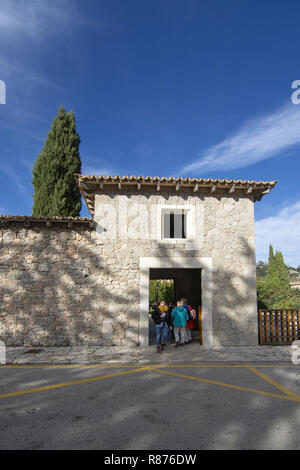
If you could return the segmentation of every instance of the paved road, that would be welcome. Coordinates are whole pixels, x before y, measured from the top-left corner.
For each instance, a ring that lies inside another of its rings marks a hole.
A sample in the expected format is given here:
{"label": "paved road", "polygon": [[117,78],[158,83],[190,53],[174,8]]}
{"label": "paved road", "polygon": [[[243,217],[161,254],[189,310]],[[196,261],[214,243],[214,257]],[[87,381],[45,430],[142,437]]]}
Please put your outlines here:
{"label": "paved road", "polygon": [[124,450],[145,449],[149,450],[198,449],[300,449],[300,367],[277,365],[273,367],[268,364],[256,366],[215,364],[173,365],[160,366],[126,365],[92,366],[21,367],[1,366],[0,371],[0,449],[113,449]]}

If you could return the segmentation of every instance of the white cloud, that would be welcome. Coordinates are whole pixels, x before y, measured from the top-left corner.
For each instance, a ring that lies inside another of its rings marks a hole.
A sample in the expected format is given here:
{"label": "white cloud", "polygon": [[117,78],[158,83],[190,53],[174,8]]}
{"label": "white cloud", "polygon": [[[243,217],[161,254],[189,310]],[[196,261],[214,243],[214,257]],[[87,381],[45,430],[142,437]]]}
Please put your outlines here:
{"label": "white cloud", "polygon": [[245,123],[236,133],[228,137],[218,144],[210,147],[201,154],[198,159],[182,168],[180,173],[184,174],[208,171],[235,169],[249,166],[258,162],[274,157],[283,151],[292,146],[300,143],[300,106],[289,104],[268,115],[254,119]]}
{"label": "white cloud", "polygon": [[2,30],[6,29],[10,30],[11,29],[17,29],[20,27],[20,23],[18,22],[16,18],[15,18],[11,15],[2,11],[0,11],[0,26]]}
{"label": "white cloud", "polygon": [[86,175],[93,176],[91,175],[100,176],[106,176],[111,175],[113,176],[117,174],[114,170],[108,168],[102,167],[97,167],[83,166],[81,173],[81,174]]}
{"label": "white cloud", "polygon": [[[24,97],[34,97],[36,93],[37,88],[45,88],[52,91],[65,94],[68,92],[68,88],[56,82],[58,78],[52,79],[39,72],[31,70],[25,65],[20,65],[6,59],[0,54],[0,71],[5,76],[9,99],[6,100],[10,103],[19,104],[24,100]],[[14,112],[16,112],[16,108],[14,108]]]}
{"label": "white cloud", "polygon": [[1,0],[0,23],[0,38],[3,33],[4,39],[8,34],[15,40],[19,40],[21,36],[32,38],[39,37],[39,41],[42,37],[46,37],[50,34],[58,32],[60,34],[69,34],[72,29],[77,26],[84,26],[106,30],[118,30],[115,26],[109,24],[104,21],[91,20],[83,17],[79,9],[75,0]]}
{"label": "white cloud", "polygon": [[18,190],[20,192],[23,194],[26,193],[26,188],[24,184],[23,185],[23,180],[16,171],[6,164],[2,163],[0,163],[0,171],[1,171],[6,174],[13,183],[14,185]]}
{"label": "white cloud", "polygon": [[44,36],[55,29],[59,29],[61,25],[72,21],[73,11],[77,14],[75,7],[75,2],[72,0],[52,0],[51,2],[38,0],[1,0],[0,24],[2,32],[6,34],[16,35],[21,34],[28,37]]}
{"label": "white cloud", "polygon": [[256,260],[267,260],[269,251],[269,245],[272,244],[273,248],[282,252],[285,260],[286,264],[296,267],[300,265],[300,200],[295,203],[279,211],[277,215],[256,221]]}

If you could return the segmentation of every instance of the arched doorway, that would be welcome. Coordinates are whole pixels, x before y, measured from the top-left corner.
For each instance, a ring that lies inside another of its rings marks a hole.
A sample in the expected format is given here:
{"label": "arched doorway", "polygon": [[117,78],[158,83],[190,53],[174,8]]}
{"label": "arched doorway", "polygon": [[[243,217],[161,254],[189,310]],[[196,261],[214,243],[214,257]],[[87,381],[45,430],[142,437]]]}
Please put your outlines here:
{"label": "arched doorway", "polygon": [[202,316],[202,344],[206,347],[212,347],[213,342],[212,331],[212,265],[211,258],[171,258],[158,257],[154,258],[140,258],[140,271],[141,275],[140,282],[140,301],[139,324],[139,342],[141,347],[147,347],[149,344],[149,281],[154,278],[161,279],[165,278],[172,279],[177,279],[177,288],[176,295],[178,298],[183,297],[188,297],[190,303],[196,306],[200,303]]}

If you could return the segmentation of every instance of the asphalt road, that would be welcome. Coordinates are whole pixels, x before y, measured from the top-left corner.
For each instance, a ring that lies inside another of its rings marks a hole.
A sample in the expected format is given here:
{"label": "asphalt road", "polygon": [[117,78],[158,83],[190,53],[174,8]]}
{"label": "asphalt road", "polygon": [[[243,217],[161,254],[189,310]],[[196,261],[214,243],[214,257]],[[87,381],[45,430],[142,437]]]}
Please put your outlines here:
{"label": "asphalt road", "polygon": [[260,365],[253,367],[220,365],[189,366],[179,364],[172,366],[135,366],[79,367],[0,367],[0,449],[94,449],[133,450],[138,449],[157,450],[246,449],[300,449],[300,367]]}

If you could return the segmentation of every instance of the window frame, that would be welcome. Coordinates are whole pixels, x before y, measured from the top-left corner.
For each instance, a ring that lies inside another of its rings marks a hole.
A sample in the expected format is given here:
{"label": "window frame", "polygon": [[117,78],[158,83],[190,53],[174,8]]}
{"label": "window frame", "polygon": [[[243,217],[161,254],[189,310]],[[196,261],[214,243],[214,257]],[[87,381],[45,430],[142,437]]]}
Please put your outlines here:
{"label": "window frame", "polygon": [[[157,237],[160,243],[185,243],[195,241],[195,207],[190,205],[158,205],[158,218],[157,229],[158,227]],[[164,214],[167,212],[173,212],[173,210],[176,214],[176,211],[182,211],[185,216],[185,238],[164,238]]]}

